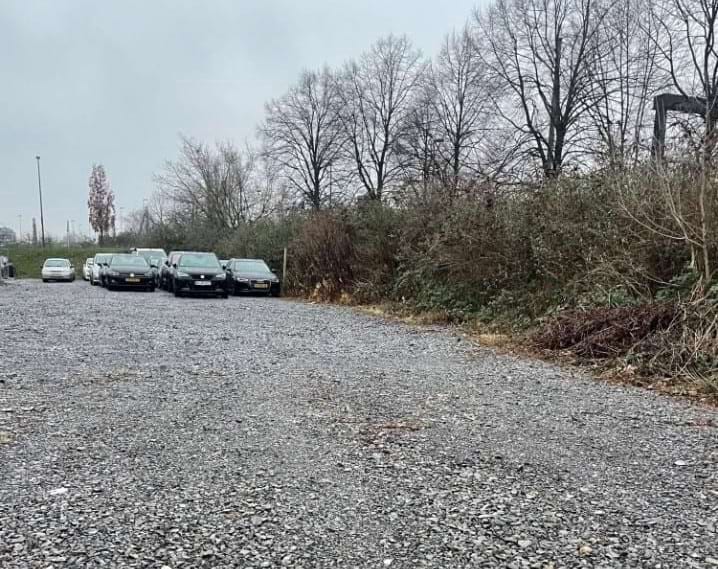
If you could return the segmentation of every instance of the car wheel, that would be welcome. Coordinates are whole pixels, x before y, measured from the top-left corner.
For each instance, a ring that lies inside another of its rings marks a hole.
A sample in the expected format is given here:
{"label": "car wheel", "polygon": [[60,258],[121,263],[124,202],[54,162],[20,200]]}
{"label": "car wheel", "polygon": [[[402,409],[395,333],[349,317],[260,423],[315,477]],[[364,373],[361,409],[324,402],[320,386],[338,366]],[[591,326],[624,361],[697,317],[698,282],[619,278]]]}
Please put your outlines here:
{"label": "car wheel", "polygon": [[155,292],[155,286],[152,286],[148,287],[148,292],[152,293]]}
{"label": "car wheel", "polygon": [[281,290],[279,289],[275,289],[270,292],[270,296],[275,297],[280,297],[281,293]]}
{"label": "car wheel", "polygon": [[106,286],[106,287],[108,291],[113,291],[116,289],[113,286],[109,285]]}
{"label": "car wheel", "polygon": [[176,284],[173,283],[172,287],[174,296],[177,297],[181,297],[182,295],[182,291],[177,288]]}

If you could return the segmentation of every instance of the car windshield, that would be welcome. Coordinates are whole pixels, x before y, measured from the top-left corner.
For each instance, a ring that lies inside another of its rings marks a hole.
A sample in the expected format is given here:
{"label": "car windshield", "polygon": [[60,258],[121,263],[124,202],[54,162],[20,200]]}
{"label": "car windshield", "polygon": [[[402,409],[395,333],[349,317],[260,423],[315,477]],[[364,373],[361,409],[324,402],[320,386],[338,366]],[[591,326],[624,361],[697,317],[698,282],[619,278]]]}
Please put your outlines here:
{"label": "car windshield", "polygon": [[144,268],[148,267],[148,263],[143,257],[131,255],[117,255],[113,257],[110,266],[136,267],[140,268]]}
{"label": "car windshield", "polygon": [[98,265],[103,263],[108,262],[111,257],[111,255],[105,254],[99,254],[95,256],[95,261]]}
{"label": "car windshield", "polygon": [[48,259],[45,263],[45,267],[62,268],[66,268],[70,266],[69,261],[64,259]]}
{"label": "car windshield", "polygon": [[138,250],[136,254],[143,257],[148,261],[153,258],[164,257],[167,255],[163,249],[148,249],[146,250]]}
{"label": "car windshield", "polygon": [[179,266],[187,268],[191,267],[204,268],[221,269],[218,261],[215,255],[209,254],[186,254],[181,256]]}
{"label": "car windshield", "polygon": [[271,273],[271,271],[264,261],[260,260],[243,260],[234,262],[234,270],[235,270],[241,273]]}

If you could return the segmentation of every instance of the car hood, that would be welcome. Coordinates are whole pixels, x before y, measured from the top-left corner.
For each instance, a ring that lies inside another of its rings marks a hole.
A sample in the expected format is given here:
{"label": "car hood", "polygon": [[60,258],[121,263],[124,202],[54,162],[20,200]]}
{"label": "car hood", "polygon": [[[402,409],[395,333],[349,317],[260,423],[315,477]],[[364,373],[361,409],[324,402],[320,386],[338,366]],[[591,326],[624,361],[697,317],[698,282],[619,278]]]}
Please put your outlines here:
{"label": "car hood", "polygon": [[113,266],[109,270],[117,272],[121,274],[128,274],[133,273],[137,275],[143,275],[151,270],[149,267],[133,267],[117,266]]}
{"label": "car hood", "polygon": [[225,272],[220,269],[205,269],[193,267],[181,267],[177,268],[178,272],[186,273],[193,276],[198,276],[203,275],[207,278],[208,277],[213,277],[219,274],[223,274]]}
{"label": "car hood", "polygon": [[255,280],[272,280],[273,278],[277,278],[275,274],[271,273],[261,272],[233,272],[234,276],[244,278]]}

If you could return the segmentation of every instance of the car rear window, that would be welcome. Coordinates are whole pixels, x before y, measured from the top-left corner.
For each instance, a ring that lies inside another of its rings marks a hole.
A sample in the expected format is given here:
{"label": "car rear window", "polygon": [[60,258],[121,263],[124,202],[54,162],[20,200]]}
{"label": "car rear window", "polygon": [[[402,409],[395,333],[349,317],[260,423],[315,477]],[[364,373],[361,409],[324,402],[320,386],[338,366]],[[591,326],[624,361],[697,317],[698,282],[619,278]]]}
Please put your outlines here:
{"label": "car rear window", "polygon": [[70,266],[70,265],[69,261],[61,259],[50,259],[45,262],[45,266],[47,267],[58,268],[65,268]]}

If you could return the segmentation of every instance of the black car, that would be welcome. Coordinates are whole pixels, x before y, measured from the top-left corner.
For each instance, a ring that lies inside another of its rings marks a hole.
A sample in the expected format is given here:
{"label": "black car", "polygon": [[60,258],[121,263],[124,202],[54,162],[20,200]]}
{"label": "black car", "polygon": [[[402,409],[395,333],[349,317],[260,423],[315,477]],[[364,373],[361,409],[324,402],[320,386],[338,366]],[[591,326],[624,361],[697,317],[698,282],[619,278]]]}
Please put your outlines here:
{"label": "black car", "polygon": [[172,288],[171,288],[174,276],[174,266],[181,255],[190,252],[188,251],[171,251],[168,257],[159,268],[159,287],[172,293]]}
{"label": "black car", "polygon": [[130,288],[141,289],[153,292],[155,289],[155,273],[145,258],[140,256],[129,254],[119,254],[113,255],[104,275],[106,286],[109,290],[114,290],[122,288]]}
{"label": "black car", "polygon": [[231,259],[227,264],[226,270],[227,274],[228,291],[234,294],[246,292],[261,293],[278,297],[281,293],[281,284],[280,280],[277,276],[267,265],[262,259]]}
{"label": "black car", "polygon": [[14,278],[16,275],[16,270],[13,264],[8,257],[4,256],[0,256],[0,278]]}
{"label": "black car", "polygon": [[200,253],[195,252],[183,254],[172,264],[171,289],[177,297],[186,294],[212,294],[227,298],[228,294],[226,287],[226,274],[214,253]]}

